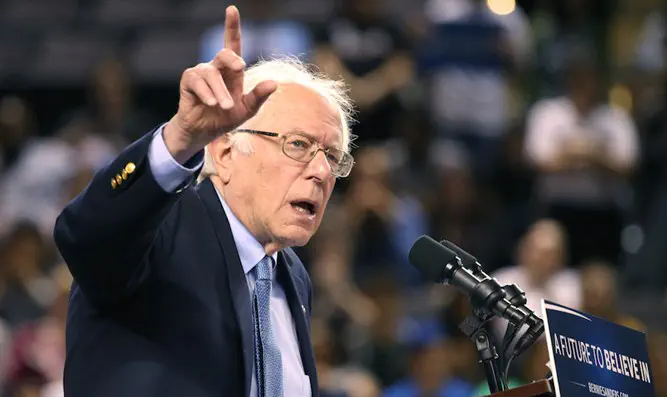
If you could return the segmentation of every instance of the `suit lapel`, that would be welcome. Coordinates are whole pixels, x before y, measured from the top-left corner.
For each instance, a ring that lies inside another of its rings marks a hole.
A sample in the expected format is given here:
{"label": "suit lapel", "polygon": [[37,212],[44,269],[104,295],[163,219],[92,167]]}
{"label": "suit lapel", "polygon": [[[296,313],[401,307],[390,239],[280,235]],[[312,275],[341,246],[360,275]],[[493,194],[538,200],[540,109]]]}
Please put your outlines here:
{"label": "suit lapel", "polygon": [[[229,223],[214,186],[210,180],[206,179],[199,187],[201,198],[210,216],[225,258],[228,284],[231,294],[237,320],[240,328],[243,351],[245,382],[245,396],[249,395],[252,375],[252,368],[254,360],[254,340],[251,305],[248,284],[240,260]],[[224,299],[224,293],[220,298]]]}
{"label": "suit lapel", "polygon": [[284,289],[288,304],[295,323],[302,362],[306,373],[310,378],[312,396],[318,396],[318,388],[317,375],[309,328],[306,318],[307,315],[304,303],[300,297],[298,291],[307,291],[306,287],[301,280],[293,274],[292,264],[290,258],[281,250],[278,256],[278,281]]}

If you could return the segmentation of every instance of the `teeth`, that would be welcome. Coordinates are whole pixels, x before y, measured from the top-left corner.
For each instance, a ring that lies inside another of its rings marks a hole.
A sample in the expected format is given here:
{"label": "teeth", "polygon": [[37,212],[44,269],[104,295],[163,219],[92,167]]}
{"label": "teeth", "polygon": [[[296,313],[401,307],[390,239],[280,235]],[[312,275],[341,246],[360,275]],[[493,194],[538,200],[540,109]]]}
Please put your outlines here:
{"label": "teeth", "polygon": [[315,212],[313,207],[309,204],[305,203],[292,203],[292,207],[296,209],[298,211],[302,213],[306,214],[310,216],[314,216]]}

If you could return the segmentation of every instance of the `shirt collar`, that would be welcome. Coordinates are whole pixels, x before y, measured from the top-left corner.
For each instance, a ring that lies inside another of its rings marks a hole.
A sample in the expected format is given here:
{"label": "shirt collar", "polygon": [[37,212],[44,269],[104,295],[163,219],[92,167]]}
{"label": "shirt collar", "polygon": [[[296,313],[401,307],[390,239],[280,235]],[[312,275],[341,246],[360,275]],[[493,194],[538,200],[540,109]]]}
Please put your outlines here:
{"label": "shirt collar", "polygon": [[[217,193],[226,215],[229,222],[234,240],[244,272],[247,275],[266,255],[263,247],[244,225],[240,221],[234,214],[216,187],[216,193]],[[277,263],[277,253],[273,253],[272,257],[274,261],[273,263],[274,269]]]}

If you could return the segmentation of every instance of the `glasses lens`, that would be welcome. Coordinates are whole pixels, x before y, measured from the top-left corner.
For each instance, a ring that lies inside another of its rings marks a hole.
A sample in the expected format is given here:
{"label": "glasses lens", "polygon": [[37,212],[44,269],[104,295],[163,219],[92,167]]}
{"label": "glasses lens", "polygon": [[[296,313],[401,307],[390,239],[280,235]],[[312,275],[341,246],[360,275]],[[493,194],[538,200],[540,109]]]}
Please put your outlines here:
{"label": "glasses lens", "polygon": [[344,154],[343,152],[338,150],[338,149],[331,148],[327,150],[326,156],[329,163],[333,165],[335,164],[339,164],[342,160]]}
{"label": "glasses lens", "polygon": [[[286,155],[291,158],[298,161],[307,162],[313,158],[319,149],[315,141],[308,137],[298,134],[293,134],[286,137],[283,146],[283,150]],[[345,177],[349,175],[353,164],[353,159],[350,154],[335,148],[329,148],[325,153],[334,175],[340,177]]]}
{"label": "glasses lens", "polygon": [[298,134],[294,134],[286,137],[283,148],[286,155],[291,158],[298,161],[308,161],[312,151],[315,146],[312,140],[307,137]]}
{"label": "glasses lens", "polygon": [[334,174],[339,177],[346,177],[350,174],[353,164],[353,158],[350,154],[345,152],[339,151],[340,156],[339,157],[340,160],[334,165],[332,163],[332,169]]}

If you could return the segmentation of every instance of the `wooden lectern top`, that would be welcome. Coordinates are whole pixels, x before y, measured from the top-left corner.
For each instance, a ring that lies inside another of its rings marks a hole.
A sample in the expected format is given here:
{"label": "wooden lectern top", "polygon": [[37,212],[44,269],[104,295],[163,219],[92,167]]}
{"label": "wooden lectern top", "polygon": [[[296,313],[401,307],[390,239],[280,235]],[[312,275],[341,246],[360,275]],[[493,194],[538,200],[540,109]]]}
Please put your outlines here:
{"label": "wooden lectern top", "polygon": [[509,390],[492,394],[486,397],[554,397],[555,393],[551,382],[547,380],[541,380]]}

